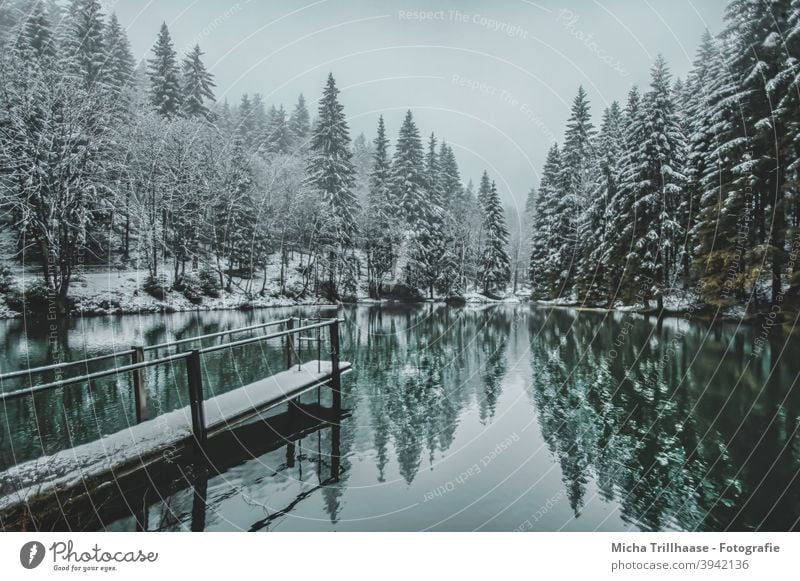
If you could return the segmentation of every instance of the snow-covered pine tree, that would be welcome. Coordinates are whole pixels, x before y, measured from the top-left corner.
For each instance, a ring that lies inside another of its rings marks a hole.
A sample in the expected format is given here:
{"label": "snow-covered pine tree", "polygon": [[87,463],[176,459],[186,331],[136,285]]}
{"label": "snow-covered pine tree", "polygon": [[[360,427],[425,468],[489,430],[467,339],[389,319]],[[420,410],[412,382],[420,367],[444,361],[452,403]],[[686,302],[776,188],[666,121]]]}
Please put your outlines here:
{"label": "snow-covered pine tree", "polygon": [[532,222],[531,243],[531,252],[529,272],[533,299],[551,299],[558,295],[559,265],[553,261],[552,255],[555,242],[555,214],[560,193],[559,182],[562,174],[560,150],[557,144],[553,144],[549,150],[544,166],[539,186],[531,212]]}
{"label": "snow-covered pine tree", "polygon": [[624,114],[623,149],[620,157],[616,193],[611,199],[607,218],[608,230],[604,259],[608,275],[606,279],[607,293],[612,303],[617,300],[627,304],[641,298],[636,279],[639,271],[640,257],[634,245],[637,228],[637,216],[634,206],[643,186],[639,172],[641,160],[641,144],[646,140],[646,127],[641,96],[638,88],[634,86],[629,92]]}
{"label": "snow-covered pine tree", "polygon": [[[266,147],[271,119],[267,112],[263,96],[261,93],[254,93],[250,101],[250,113],[248,118],[250,125],[248,129],[249,137],[249,144],[248,155],[255,153],[266,154]],[[273,105],[272,110],[277,111]]]}
{"label": "snow-covered pine tree", "polygon": [[738,31],[731,27],[714,45],[705,81],[707,98],[699,122],[706,125],[709,135],[705,138],[693,136],[693,166],[700,166],[700,173],[695,177],[701,190],[698,219],[693,231],[695,267],[699,278],[699,291],[705,303],[721,307],[751,298],[758,302],[757,284],[761,273],[761,261],[751,252],[757,243],[761,206],[753,193],[748,172],[737,171],[740,161],[748,156],[746,131],[742,124],[742,112],[729,104],[736,101],[741,77],[730,68],[738,45]]}
{"label": "snow-covered pine tree", "polygon": [[108,85],[118,110],[126,110],[129,105],[129,98],[128,93],[133,85],[135,67],[136,65],[126,33],[118,21],[116,14],[112,13],[109,18],[108,24],[105,29],[105,46],[108,52],[108,61],[106,67],[106,76]]}
{"label": "snow-covered pine tree", "polygon": [[99,0],[72,0],[69,10],[68,23],[68,28],[64,50],[66,70],[71,74],[81,79],[87,89],[106,82],[106,68],[109,55],[104,40],[104,27],[102,8]]}
{"label": "snow-covered pine tree", "polygon": [[452,150],[445,140],[442,140],[438,156],[439,166],[440,185],[439,186],[442,206],[450,213],[452,213],[452,208],[455,200],[463,188],[456,159]]}
{"label": "snow-covered pine tree", "polygon": [[652,68],[650,89],[644,100],[645,140],[638,145],[641,149],[636,170],[636,181],[641,185],[634,203],[634,211],[637,217],[633,250],[637,255],[640,262],[636,281],[637,285],[647,286],[643,296],[647,299],[655,297],[659,302],[659,310],[663,305],[663,297],[673,283],[673,278],[679,259],[685,233],[680,223],[686,179],[684,175],[685,151],[685,141],[672,99],[670,74],[664,59],[659,54]]}
{"label": "snow-covered pine tree", "polygon": [[736,49],[734,60],[729,64],[739,83],[736,99],[740,110],[740,122],[748,143],[733,169],[751,190],[756,211],[756,246],[754,250],[756,260],[766,262],[770,271],[771,300],[773,304],[783,298],[783,271],[786,261],[787,193],[796,191],[796,184],[789,182],[786,173],[788,164],[782,154],[792,155],[783,144],[776,143],[776,135],[788,135],[781,116],[775,114],[775,103],[781,100],[771,93],[771,80],[778,76],[786,53],[783,37],[786,33],[791,5],[789,0],[733,0],[726,9],[727,33]]}
{"label": "snow-covered pine tree", "polygon": [[426,198],[425,205],[417,210],[420,217],[417,221],[410,249],[410,259],[407,268],[408,279],[416,287],[425,289],[433,299],[435,287],[449,288],[448,279],[452,278],[454,267],[447,252],[447,246],[444,234],[444,213],[441,202],[442,197],[440,171],[436,137],[432,134],[429,141],[424,174]]}
{"label": "snow-covered pine tree", "polygon": [[300,94],[289,118],[289,130],[293,149],[295,149],[306,146],[310,129],[310,117],[306,105],[304,96]]}
{"label": "snow-covered pine tree", "polygon": [[182,92],[176,54],[170,34],[166,23],[162,23],[157,40],[153,48],[153,57],[148,60],[148,74],[150,82],[150,102],[157,112],[165,118],[174,118],[180,114],[182,102]]}
{"label": "snow-covered pine tree", "polygon": [[491,182],[488,173],[485,169],[480,180],[476,197],[479,216],[478,231],[475,241],[477,249],[477,263],[474,272],[474,277],[473,281],[476,289],[480,288],[482,284],[482,265],[483,251],[486,245],[486,209],[487,201],[491,193]]}
{"label": "snow-covered pine tree", "polygon": [[182,64],[182,108],[185,116],[190,117],[209,119],[210,110],[206,102],[213,104],[215,99],[213,90],[215,86],[212,75],[206,68],[201,58],[203,54],[198,43],[193,48],[184,58]]}
{"label": "snow-covered pine tree", "polygon": [[578,224],[579,263],[576,278],[576,284],[579,298],[586,304],[599,304],[607,301],[606,260],[607,240],[611,234],[608,230],[608,213],[610,202],[617,193],[618,164],[622,149],[622,111],[616,100],[604,111],[600,132],[596,140],[596,149],[595,165],[592,171],[590,195]]}
{"label": "snow-covered pine tree", "polygon": [[367,263],[369,294],[373,298],[380,298],[381,284],[394,271],[400,234],[397,221],[391,216],[395,209],[391,204],[390,191],[391,166],[388,151],[389,142],[386,133],[384,119],[380,116],[375,140],[372,167],[369,177],[369,186],[365,216],[365,248]]}
{"label": "snow-covered pine tree", "polygon": [[592,142],[596,132],[591,121],[590,107],[584,87],[579,87],[578,93],[574,99],[565,134],[564,146],[561,152],[561,176],[558,183],[562,189],[555,212],[553,228],[556,246],[552,248],[553,256],[560,266],[560,295],[572,293],[579,259],[577,234],[579,218],[588,200],[591,181],[591,171],[594,164],[594,151]]}
{"label": "snow-covered pine tree", "polygon": [[243,94],[235,111],[235,138],[240,140],[243,148],[248,154],[254,150],[254,145],[261,138],[255,135],[253,124],[254,116],[252,104],[249,94]]}
{"label": "snow-covered pine tree", "polygon": [[319,107],[317,121],[311,140],[310,155],[307,170],[306,184],[321,194],[331,213],[331,224],[334,246],[329,252],[330,283],[335,286],[330,290],[335,297],[339,295],[339,286],[354,289],[353,274],[352,269],[346,269],[347,277],[340,286],[336,284],[337,263],[344,262],[347,252],[352,250],[357,232],[357,221],[358,205],[354,190],[355,170],[353,164],[349,128],[341,105],[338,99],[339,92],[332,74],[329,74]]}
{"label": "snow-covered pine tree", "polygon": [[[776,135],[781,157],[788,162],[786,169],[787,179],[796,183],[800,182],[800,115],[800,41],[800,0],[792,0],[787,21],[787,32],[783,38],[785,53],[778,72],[775,77],[767,86],[772,101],[778,103],[775,113],[783,132]],[[796,187],[787,192],[786,198],[790,228],[787,232],[787,240],[795,241],[800,234],[800,193]],[[789,287],[787,295],[796,302],[800,296],[800,260],[794,260],[787,274]],[[787,245],[790,249],[793,243]]]}
{"label": "snow-covered pine tree", "polygon": [[699,220],[703,187],[701,178],[706,172],[706,165],[709,152],[717,146],[714,121],[711,116],[713,110],[711,100],[715,81],[714,76],[720,74],[711,67],[720,64],[712,35],[706,30],[702,37],[692,69],[686,81],[684,105],[685,127],[687,146],[686,169],[686,197],[687,206],[681,221],[687,233],[687,242],[683,255],[684,259],[683,270],[686,284],[692,273],[692,261],[697,249],[698,239],[697,225]]}
{"label": "snow-covered pine tree", "polygon": [[25,49],[29,50],[38,58],[54,58],[56,55],[56,45],[49,16],[42,3],[38,2],[33,5],[30,13],[24,23],[21,33],[18,38],[18,42],[22,42]]}
{"label": "snow-covered pine tree", "polygon": [[398,210],[399,216],[413,232],[418,224],[426,218],[424,210],[426,205],[425,196],[424,154],[421,139],[410,109],[406,114],[398,135],[392,162],[392,174],[390,194]]}
{"label": "snow-covered pine tree", "polygon": [[442,231],[444,247],[441,263],[442,267],[437,284],[438,290],[445,295],[455,295],[463,293],[465,289],[463,273],[464,269],[463,261],[465,254],[463,248],[469,233],[464,231],[469,229],[469,221],[466,217],[466,213],[461,211],[461,207],[464,203],[464,192],[455,155],[447,143],[442,139],[438,156],[439,172],[439,191],[443,222]]}
{"label": "snow-covered pine tree", "polygon": [[268,153],[274,155],[288,153],[291,143],[291,137],[287,121],[286,113],[283,105],[280,105],[270,117],[270,120],[266,130],[267,136],[265,144],[265,148]]}
{"label": "snow-covered pine tree", "polygon": [[495,183],[492,182],[488,193],[483,200],[484,220],[484,244],[482,256],[482,269],[481,278],[484,294],[497,293],[504,293],[511,278],[511,262],[508,252],[509,233],[500,199]]}
{"label": "snow-covered pine tree", "polygon": [[481,250],[480,243],[483,217],[476,195],[474,183],[469,180],[454,204],[453,215],[460,225],[458,232],[457,245],[457,253],[459,273],[461,278],[460,288],[465,292],[468,288],[470,281],[477,281],[480,267]]}

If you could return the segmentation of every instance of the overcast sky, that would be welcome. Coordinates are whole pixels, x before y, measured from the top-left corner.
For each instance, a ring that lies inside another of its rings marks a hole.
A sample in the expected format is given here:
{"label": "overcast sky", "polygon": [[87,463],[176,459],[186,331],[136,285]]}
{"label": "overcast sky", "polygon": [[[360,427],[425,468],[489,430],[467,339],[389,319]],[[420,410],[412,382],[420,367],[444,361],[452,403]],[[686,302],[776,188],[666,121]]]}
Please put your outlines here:
{"label": "overcast sky", "polygon": [[725,0],[584,0],[574,1],[522,0],[479,1],[303,0],[295,1],[121,0],[105,2],[106,11],[115,11],[128,32],[137,59],[147,57],[162,20],[168,23],[179,52],[198,42],[206,53],[205,62],[217,79],[217,98],[237,102],[243,93],[261,92],[269,105],[282,103],[290,110],[300,92],[306,96],[313,116],[326,75],[332,71],[342,92],[341,97],[354,136],[363,131],[372,140],[379,113],[384,115],[391,140],[395,138],[405,110],[412,109],[424,137],[433,132],[453,145],[464,178],[476,180],[486,167],[507,201],[522,203],[531,187],[536,185],[546,152],[553,140],[561,141],[569,108],[580,84],[588,91],[596,126],[604,108],[614,100],[623,102],[631,85],[647,86],[651,64],[658,53],[664,54],[675,76],[686,76],[703,30],[720,31]]}

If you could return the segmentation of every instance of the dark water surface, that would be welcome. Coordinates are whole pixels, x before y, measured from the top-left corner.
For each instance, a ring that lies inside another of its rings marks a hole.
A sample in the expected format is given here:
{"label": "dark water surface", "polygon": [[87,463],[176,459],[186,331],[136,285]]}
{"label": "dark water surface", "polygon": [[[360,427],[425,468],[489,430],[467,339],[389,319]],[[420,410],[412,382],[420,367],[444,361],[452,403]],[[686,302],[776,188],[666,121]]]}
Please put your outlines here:
{"label": "dark water surface", "polygon": [[[149,529],[160,530],[338,530],[796,530],[800,516],[800,399],[795,388],[800,367],[800,342],[775,330],[758,352],[752,346],[758,330],[729,323],[711,326],[674,319],[658,320],[631,314],[603,314],[521,305],[476,309],[427,306],[341,307],[343,356],[355,369],[343,379],[343,418],[320,424],[307,407],[298,409],[302,417],[274,409],[276,428],[260,422],[234,437],[240,452],[219,455],[200,488],[186,477],[173,477],[170,486],[143,494],[139,515],[97,512],[95,527],[119,530]],[[45,322],[0,321],[0,370],[6,371],[128,349],[132,344],[149,344],[258,323],[287,316],[332,316],[336,310],[277,309],[248,312],[211,312],[76,319],[53,334]],[[0,469],[119,430],[133,422],[133,398],[128,377],[121,376],[5,404],[1,410]],[[280,340],[206,356],[204,368],[209,395],[234,389],[284,367]],[[148,374],[151,414],[187,405],[182,361]],[[5,392],[26,385],[25,380],[0,386]],[[314,391],[301,401],[314,406],[318,397]],[[323,387],[320,404],[331,399]]]}

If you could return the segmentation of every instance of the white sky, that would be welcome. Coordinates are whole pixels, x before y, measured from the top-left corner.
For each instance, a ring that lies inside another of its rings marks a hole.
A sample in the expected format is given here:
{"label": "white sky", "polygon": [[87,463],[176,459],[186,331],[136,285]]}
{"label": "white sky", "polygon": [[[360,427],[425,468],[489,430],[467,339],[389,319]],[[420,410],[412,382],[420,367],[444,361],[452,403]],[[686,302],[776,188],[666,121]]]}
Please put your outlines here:
{"label": "white sky", "polygon": [[[596,126],[603,110],[613,99],[623,102],[632,84],[646,87],[653,58],[662,52],[676,76],[686,76],[704,28],[720,31],[725,0],[537,0],[461,1],[323,0],[222,2],[211,0],[121,0],[105,2],[105,12],[115,11],[128,32],[136,58],[147,57],[162,20],[168,23],[179,52],[198,42],[206,53],[205,62],[217,79],[217,96],[236,104],[243,93],[261,92],[269,105],[282,103],[290,110],[300,92],[306,95],[312,116],[328,71],[335,73],[353,136],[363,131],[372,140],[379,114],[384,114],[390,138],[394,139],[406,109],[412,109],[423,136],[433,131],[453,145],[464,179],[477,180],[486,167],[507,201],[523,204],[528,191],[536,184],[547,149],[554,138],[561,141],[570,105],[581,83],[588,91]],[[413,19],[418,11],[433,12],[428,20]]]}

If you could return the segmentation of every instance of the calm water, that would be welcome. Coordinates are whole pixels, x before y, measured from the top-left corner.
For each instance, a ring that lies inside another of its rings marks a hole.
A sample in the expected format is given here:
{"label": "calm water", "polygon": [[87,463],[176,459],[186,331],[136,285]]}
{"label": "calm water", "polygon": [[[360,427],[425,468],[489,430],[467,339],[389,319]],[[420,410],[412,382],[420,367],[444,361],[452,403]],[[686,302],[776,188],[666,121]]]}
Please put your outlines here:
{"label": "calm water", "polygon": [[[93,526],[117,530],[151,529],[164,530],[491,530],[784,530],[797,528],[800,515],[800,399],[795,388],[800,367],[800,342],[775,331],[758,354],[751,347],[758,330],[733,324],[709,326],[668,319],[663,322],[631,314],[602,314],[538,308],[527,305],[474,309],[428,305],[416,307],[357,307],[341,309],[344,359],[354,362],[354,370],[343,379],[343,416],[339,422],[326,417],[327,389],[305,396],[298,416],[280,408],[223,443],[208,472],[159,467],[169,486],[132,493],[141,511],[100,511]],[[192,335],[243,326],[292,314],[315,315],[321,311],[265,310],[77,319],[51,337],[46,326],[0,321],[0,370],[44,364],[56,356],[69,360]],[[0,445],[2,467],[124,428],[133,418],[133,401],[127,377],[101,381],[90,390],[82,386],[5,405]],[[207,356],[204,365],[209,391],[220,394],[282,367],[281,342]],[[152,413],[186,405],[184,374],[180,363],[148,375]]]}

